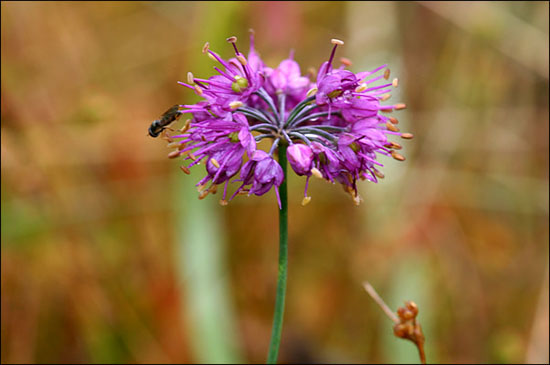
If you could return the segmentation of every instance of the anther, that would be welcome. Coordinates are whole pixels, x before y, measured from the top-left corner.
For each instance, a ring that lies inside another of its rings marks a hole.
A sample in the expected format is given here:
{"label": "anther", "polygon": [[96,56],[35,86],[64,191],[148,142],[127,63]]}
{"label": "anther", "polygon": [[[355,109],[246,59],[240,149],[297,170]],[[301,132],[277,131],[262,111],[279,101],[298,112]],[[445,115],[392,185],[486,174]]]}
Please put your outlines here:
{"label": "anther", "polygon": [[197,157],[191,153],[189,153],[189,158],[190,158],[194,161],[198,160],[197,159]]}
{"label": "anther", "polygon": [[388,80],[390,75],[390,70],[388,67],[384,72],[384,79]]}
{"label": "anther", "polygon": [[344,42],[338,39],[331,39],[331,43],[335,45],[339,45],[343,46],[344,44]]}
{"label": "anther", "polygon": [[208,189],[211,194],[216,194],[218,189],[218,185],[213,185]]}
{"label": "anther", "polygon": [[399,123],[397,119],[394,117],[389,117],[389,121],[394,124],[398,124]]}
{"label": "anther", "polygon": [[218,61],[210,52],[207,53],[209,57],[209,59],[210,57],[213,61],[218,62]]}
{"label": "anther", "polygon": [[203,200],[209,193],[209,191],[207,190],[203,190],[205,191],[200,192],[198,199],[201,200]]}
{"label": "anther", "polygon": [[390,142],[392,148],[396,150],[401,150],[402,148],[402,146],[398,143],[391,141],[393,142]]}
{"label": "anther", "polygon": [[168,135],[168,133],[167,129],[164,129],[161,133],[161,138],[169,142],[172,142],[173,141],[170,135]]}
{"label": "anther", "polygon": [[340,57],[340,62],[344,65],[348,67],[352,65],[352,61],[347,58],[343,57],[341,59]]}
{"label": "anther", "polygon": [[180,153],[179,150],[174,150],[176,151],[173,151],[168,154],[168,158],[172,159],[175,158],[179,157]]}
{"label": "anther", "polygon": [[398,79],[396,78],[394,78],[392,82],[392,86],[395,87],[399,86],[398,85]]}
{"label": "anther", "polygon": [[229,63],[230,64],[231,64],[238,68],[239,67],[239,63],[241,62],[238,62],[233,59],[232,59],[228,61]]}
{"label": "anther", "polygon": [[228,204],[227,200],[223,199],[222,198],[219,202],[220,205],[223,206],[227,206]]}
{"label": "anther", "polygon": [[233,110],[234,110],[244,105],[241,101],[233,101],[229,103],[229,107]]}
{"label": "anther", "polygon": [[306,96],[309,97],[316,95],[316,94],[318,90],[315,86],[314,88],[312,88],[307,92]]}
{"label": "anther", "polygon": [[200,194],[206,187],[206,184],[202,184],[202,185],[197,186],[197,190]]}
{"label": "anther", "polygon": [[190,173],[189,167],[188,169],[187,167],[182,165],[181,167],[180,165],[180,169],[186,174],[189,175]]}
{"label": "anther", "polygon": [[209,49],[209,42],[206,42],[203,47],[202,49],[202,53],[207,53]]}
{"label": "anther", "polygon": [[191,119],[187,119],[184,124],[184,125],[180,130],[181,133],[185,133],[190,127]]}
{"label": "anther", "polygon": [[309,171],[313,174],[312,175],[320,179],[324,178],[323,177],[321,171],[314,167]]}
{"label": "anther", "polygon": [[220,167],[219,163],[216,159],[212,158],[211,157],[210,161],[215,167],[219,169]]}
{"label": "anther", "polygon": [[180,142],[171,142],[167,144],[167,148],[173,149],[174,148],[179,148],[180,144]]}
{"label": "anther", "polygon": [[353,197],[353,201],[356,206],[359,206],[360,204],[363,200],[359,195],[357,195]]}
{"label": "anther", "polygon": [[389,122],[386,122],[386,128],[391,131],[394,132],[399,132],[399,128],[397,127],[393,124]]}
{"label": "anther", "polygon": [[358,86],[355,90],[355,92],[361,92],[365,91],[368,87],[366,83],[362,83],[362,84]]}
{"label": "anther", "polygon": [[379,178],[382,179],[386,176],[380,171],[376,169],[373,169],[374,175]]}
{"label": "anther", "polygon": [[391,94],[389,93],[382,95],[379,100],[381,101],[385,101],[389,99],[391,96]]}
{"label": "anther", "polygon": [[194,74],[193,76],[192,72],[188,72],[187,75],[187,80],[188,84],[189,84],[193,85],[194,83]]}
{"label": "anther", "polygon": [[237,38],[236,36],[232,36],[228,38],[225,40],[229,43],[235,43],[237,42]]}
{"label": "anther", "polygon": [[314,67],[310,67],[307,72],[307,75],[311,78],[309,79],[314,79],[316,78],[317,72],[315,68]]}
{"label": "anther", "polygon": [[236,56],[237,60],[244,66],[248,65],[247,64],[247,61],[245,57],[240,54]]}
{"label": "anther", "polygon": [[394,151],[393,152],[392,150],[391,155],[395,160],[402,161],[406,160],[405,159],[405,157],[398,153]]}
{"label": "anther", "polygon": [[304,197],[301,203],[302,206],[306,206],[311,201],[311,197],[307,196],[305,197]]}
{"label": "anther", "polygon": [[203,92],[201,88],[197,85],[195,85],[194,88],[196,92],[199,96],[202,96]]}
{"label": "anther", "polygon": [[413,134],[409,133],[402,133],[401,136],[403,139],[411,139],[415,136]]}
{"label": "anther", "polygon": [[399,110],[404,109],[406,108],[406,104],[400,103],[399,104],[395,104],[394,107],[395,110]]}

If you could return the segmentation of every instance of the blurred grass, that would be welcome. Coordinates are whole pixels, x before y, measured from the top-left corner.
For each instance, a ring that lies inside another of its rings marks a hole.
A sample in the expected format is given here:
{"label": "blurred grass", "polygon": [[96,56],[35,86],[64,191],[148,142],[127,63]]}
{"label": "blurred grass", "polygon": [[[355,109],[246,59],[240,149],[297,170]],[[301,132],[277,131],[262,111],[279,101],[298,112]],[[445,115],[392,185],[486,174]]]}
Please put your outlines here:
{"label": "blurred grass", "polygon": [[[401,83],[391,100],[409,105],[399,116],[401,129],[415,134],[415,140],[404,144],[405,163],[384,160],[386,179],[378,184],[361,184],[364,203],[358,210],[338,187],[315,180],[310,183],[311,205],[300,207],[304,179],[290,177],[290,266],[281,362],[417,362],[414,346],[391,336],[391,324],[360,286],[367,278],[394,309],[405,300],[418,301],[429,362],[548,362],[548,25],[548,2],[409,3],[321,2],[1,2],[1,253],[1,363],[172,362],[229,361],[264,362],[268,344],[276,283],[277,219],[274,196],[235,199],[228,207],[216,206],[217,196],[201,201],[192,198],[198,174],[183,177],[176,162],[167,159],[163,143],[146,137],[146,127],[170,104],[196,101],[195,97],[176,84],[191,69],[196,76],[209,76],[212,63],[199,52],[205,42],[224,56],[231,54],[224,38],[235,34],[246,50],[248,27],[256,30],[256,46],[268,64],[274,67],[293,47],[303,68],[316,67],[328,56],[330,37],[347,41],[340,55],[351,58],[355,72],[387,63]],[[199,269],[205,282],[185,277],[194,267]],[[200,300],[221,301],[219,306],[204,307]]]}

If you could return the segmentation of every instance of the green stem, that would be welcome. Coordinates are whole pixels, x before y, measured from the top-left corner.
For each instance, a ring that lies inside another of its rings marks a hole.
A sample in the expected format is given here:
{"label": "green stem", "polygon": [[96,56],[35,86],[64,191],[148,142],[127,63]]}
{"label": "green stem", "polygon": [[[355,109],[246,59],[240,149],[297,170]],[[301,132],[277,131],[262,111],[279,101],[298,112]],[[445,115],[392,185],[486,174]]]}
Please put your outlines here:
{"label": "green stem", "polygon": [[281,208],[279,212],[279,254],[278,277],[276,299],[271,338],[267,362],[269,364],[276,364],[281,337],[283,320],[286,287],[288,263],[288,210],[287,187],[287,162],[286,153],[287,147],[285,142],[281,141],[278,150],[278,159],[284,174],[284,179],[279,188],[279,192],[281,203]]}

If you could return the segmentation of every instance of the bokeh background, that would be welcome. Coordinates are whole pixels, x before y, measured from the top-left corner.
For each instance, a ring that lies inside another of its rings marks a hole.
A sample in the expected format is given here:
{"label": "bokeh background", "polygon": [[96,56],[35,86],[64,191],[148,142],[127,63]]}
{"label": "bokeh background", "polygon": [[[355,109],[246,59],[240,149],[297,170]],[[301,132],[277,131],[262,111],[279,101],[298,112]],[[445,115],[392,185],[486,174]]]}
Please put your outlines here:
{"label": "bokeh background", "polygon": [[236,199],[227,207],[218,206],[216,195],[199,202],[194,184],[204,174],[199,167],[190,177],[180,172],[178,162],[166,158],[165,142],[147,137],[147,126],[172,104],[196,102],[196,96],[176,83],[190,71],[204,78],[212,74],[212,62],[200,52],[204,42],[227,58],[233,53],[224,38],[236,34],[243,49],[248,47],[248,28],[256,29],[256,46],[268,65],[275,66],[294,48],[302,68],[317,67],[329,56],[331,37],[347,42],[338,52],[353,61],[352,71],[362,71],[387,62],[401,84],[391,100],[409,105],[399,116],[401,129],[415,134],[415,139],[404,143],[405,163],[384,158],[386,179],[378,184],[364,183],[359,187],[365,203],[356,208],[342,189],[315,179],[310,183],[311,204],[300,207],[304,178],[290,176],[290,269],[280,362],[342,363],[419,362],[414,345],[392,336],[391,322],[361,287],[367,279],[393,309],[412,299],[419,305],[429,362],[480,363],[548,362],[549,132],[549,2],[113,2],[1,2],[1,363],[264,362],[267,353],[276,285],[278,239],[275,195]]}

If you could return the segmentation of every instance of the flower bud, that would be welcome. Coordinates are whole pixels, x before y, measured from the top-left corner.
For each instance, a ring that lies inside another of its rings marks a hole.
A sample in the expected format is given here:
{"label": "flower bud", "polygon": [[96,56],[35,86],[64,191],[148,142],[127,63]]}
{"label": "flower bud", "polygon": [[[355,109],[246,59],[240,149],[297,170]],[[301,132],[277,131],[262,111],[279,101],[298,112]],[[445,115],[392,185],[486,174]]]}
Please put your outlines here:
{"label": "flower bud", "polygon": [[293,170],[299,175],[308,175],[312,167],[313,153],[310,147],[306,145],[302,144],[294,144],[289,146],[287,150],[287,158]]}

